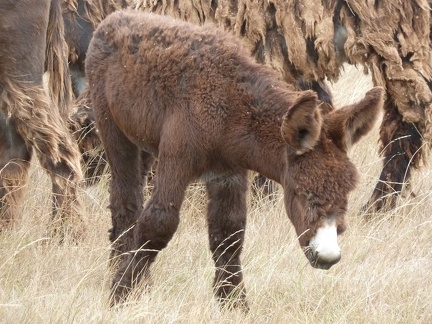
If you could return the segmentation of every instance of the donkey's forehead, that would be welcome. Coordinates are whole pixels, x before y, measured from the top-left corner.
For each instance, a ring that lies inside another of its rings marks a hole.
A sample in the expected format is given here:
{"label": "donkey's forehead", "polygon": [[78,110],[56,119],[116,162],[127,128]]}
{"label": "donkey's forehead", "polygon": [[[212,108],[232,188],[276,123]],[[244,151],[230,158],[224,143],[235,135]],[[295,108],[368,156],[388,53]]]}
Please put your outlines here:
{"label": "donkey's forehead", "polygon": [[295,158],[291,164],[291,176],[295,179],[296,185],[296,190],[300,194],[304,194],[323,203],[329,203],[334,204],[345,199],[349,192],[355,188],[358,180],[358,174],[356,168],[345,153],[330,145],[325,145],[321,140],[313,150]]}

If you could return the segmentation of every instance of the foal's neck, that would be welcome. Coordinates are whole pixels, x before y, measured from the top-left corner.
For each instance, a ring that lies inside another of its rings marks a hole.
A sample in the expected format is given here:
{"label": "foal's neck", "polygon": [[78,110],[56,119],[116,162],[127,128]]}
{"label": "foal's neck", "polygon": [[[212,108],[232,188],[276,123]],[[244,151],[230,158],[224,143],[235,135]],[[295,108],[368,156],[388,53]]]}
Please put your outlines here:
{"label": "foal's neck", "polygon": [[278,84],[274,84],[255,89],[253,109],[250,109],[250,113],[246,125],[248,133],[250,133],[249,141],[245,142],[244,150],[249,153],[244,155],[247,168],[256,171],[265,176],[280,183],[282,182],[282,177],[287,166],[287,152],[291,149],[282,137],[281,132],[282,119],[296,96],[284,88],[280,88]]}

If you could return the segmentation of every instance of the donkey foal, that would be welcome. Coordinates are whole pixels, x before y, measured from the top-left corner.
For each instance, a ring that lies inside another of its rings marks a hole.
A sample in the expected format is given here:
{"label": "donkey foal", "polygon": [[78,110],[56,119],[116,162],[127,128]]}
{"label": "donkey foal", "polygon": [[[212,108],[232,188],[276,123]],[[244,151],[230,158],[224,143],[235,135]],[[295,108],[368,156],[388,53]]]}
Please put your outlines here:
{"label": "donkey foal", "polygon": [[[235,37],[210,25],[201,27],[162,16],[131,11],[119,11],[107,17],[98,27],[90,44],[85,64],[96,121],[112,173],[110,203],[113,225],[110,238],[113,243],[112,257],[120,254],[120,267],[113,280],[112,299],[114,303],[122,301],[141,278],[149,276],[149,268],[160,250],[168,244],[179,224],[179,213],[187,186],[198,178],[205,182],[209,200],[207,214],[210,247],[216,267],[214,290],[219,301],[235,307],[247,307],[240,258],[245,234],[247,170],[253,170],[283,185],[286,211],[299,236],[299,242],[312,266],[327,269],[340,260],[341,255],[336,236],[345,230],[344,218],[347,208],[347,195],[356,185],[358,173],[347,155],[347,150],[371,129],[382,106],[383,88],[373,88],[360,103],[324,114],[317,104],[317,94],[312,91],[296,92],[272,70],[255,62]],[[154,192],[144,208],[142,190],[154,157],[158,158]]]}

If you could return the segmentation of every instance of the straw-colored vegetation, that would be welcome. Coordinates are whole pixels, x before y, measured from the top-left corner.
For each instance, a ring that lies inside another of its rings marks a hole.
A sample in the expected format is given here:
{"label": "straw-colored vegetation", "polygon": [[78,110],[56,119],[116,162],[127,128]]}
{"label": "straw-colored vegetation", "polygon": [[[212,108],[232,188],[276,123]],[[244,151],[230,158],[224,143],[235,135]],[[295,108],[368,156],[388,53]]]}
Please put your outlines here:
{"label": "straw-colored vegetation", "polygon": [[[205,217],[205,193],[199,185],[191,186],[183,207],[179,229],[167,248],[161,252],[152,269],[154,284],[149,293],[138,290],[127,306],[111,310],[107,304],[110,280],[107,263],[109,252],[108,231],[110,223],[107,182],[81,192],[86,211],[85,222],[87,230],[79,242],[60,245],[49,239],[47,233],[50,211],[50,183],[38,165],[34,164],[22,218],[14,229],[0,234],[0,323],[264,323],[432,323],[431,291],[432,287],[432,171],[429,166],[414,175],[412,190],[417,196],[401,200],[398,208],[391,213],[371,215],[370,222],[364,222],[359,210],[368,199],[381,169],[381,162],[377,152],[378,128],[350,153],[361,174],[361,183],[351,196],[347,230],[340,240],[343,256],[341,261],[328,271],[313,269],[301,252],[293,229],[285,213],[281,191],[273,202],[265,198],[255,199],[251,197],[243,261],[250,310],[248,314],[238,312],[220,311],[210,289],[214,270],[208,246]],[[349,68],[344,78],[334,86],[336,106],[359,99],[370,86],[370,79],[362,77],[354,68]]]}

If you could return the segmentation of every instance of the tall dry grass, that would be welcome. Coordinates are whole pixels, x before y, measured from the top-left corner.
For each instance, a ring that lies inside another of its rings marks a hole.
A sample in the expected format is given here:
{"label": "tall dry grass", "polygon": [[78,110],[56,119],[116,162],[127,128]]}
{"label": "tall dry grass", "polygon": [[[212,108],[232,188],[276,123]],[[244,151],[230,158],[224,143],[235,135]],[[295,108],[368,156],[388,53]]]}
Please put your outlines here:
{"label": "tall dry grass", "polygon": [[[237,312],[221,312],[212,295],[211,284],[214,270],[208,246],[205,219],[205,193],[199,185],[192,186],[183,205],[180,227],[167,248],[160,253],[153,267],[154,286],[148,294],[138,289],[126,307],[111,310],[107,304],[110,281],[107,264],[109,252],[108,231],[110,220],[106,181],[95,187],[82,192],[86,213],[85,221],[87,230],[79,244],[68,243],[59,245],[49,239],[47,233],[50,211],[50,183],[38,165],[34,164],[22,217],[15,229],[0,234],[0,323],[283,323],[432,323],[432,255],[431,251],[432,235],[432,191],[431,168],[427,167],[413,176],[413,190],[417,196],[413,199],[402,199],[394,211],[387,214],[374,214],[371,222],[364,222],[358,212],[369,197],[381,169],[381,162],[377,152],[377,129],[362,141],[350,154],[361,172],[361,182],[350,198],[350,208],[347,216],[349,226],[340,241],[343,253],[342,261],[327,271],[312,269],[298,246],[294,231],[285,214],[281,192],[277,193],[273,202],[265,198],[250,201],[245,247],[242,257],[250,310],[248,314]],[[359,99],[370,86],[370,81],[350,67],[344,78],[334,86],[335,100],[337,106]]]}

